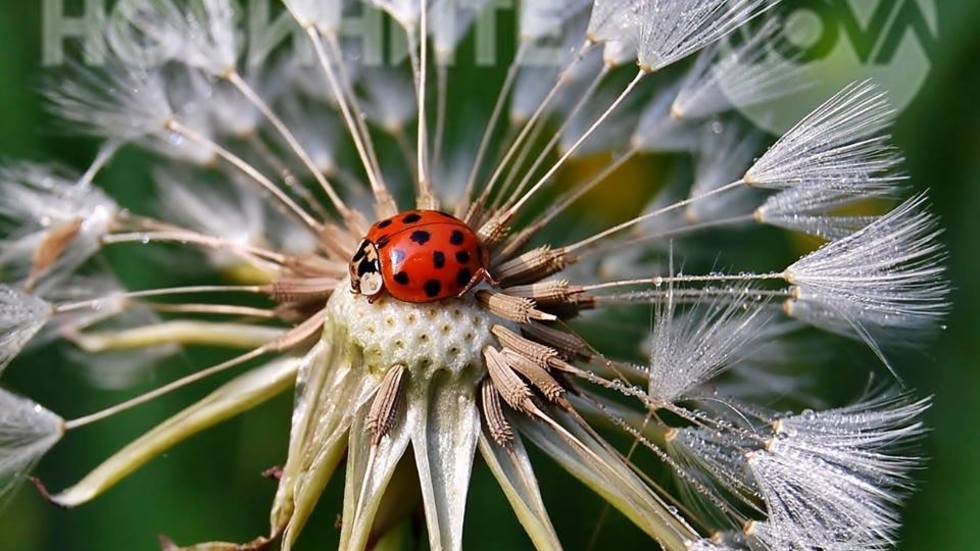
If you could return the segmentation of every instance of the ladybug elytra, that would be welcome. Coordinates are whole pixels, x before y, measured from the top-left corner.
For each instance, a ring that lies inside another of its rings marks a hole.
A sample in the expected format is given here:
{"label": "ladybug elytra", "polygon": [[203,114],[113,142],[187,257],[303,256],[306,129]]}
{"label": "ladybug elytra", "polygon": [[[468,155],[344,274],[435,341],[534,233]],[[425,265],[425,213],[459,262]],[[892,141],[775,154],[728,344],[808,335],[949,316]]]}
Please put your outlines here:
{"label": "ladybug elytra", "polygon": [[410,210],[374,224],[358,248],[350,263],[350,271],[352,292],[367,296],[373,301],[385,291],[394,298],[405,302],[424,303],[460,296],[488,278],[487,268],[488,260],[487,253],[476,234],[462,221],[448,214],[430,210]]}

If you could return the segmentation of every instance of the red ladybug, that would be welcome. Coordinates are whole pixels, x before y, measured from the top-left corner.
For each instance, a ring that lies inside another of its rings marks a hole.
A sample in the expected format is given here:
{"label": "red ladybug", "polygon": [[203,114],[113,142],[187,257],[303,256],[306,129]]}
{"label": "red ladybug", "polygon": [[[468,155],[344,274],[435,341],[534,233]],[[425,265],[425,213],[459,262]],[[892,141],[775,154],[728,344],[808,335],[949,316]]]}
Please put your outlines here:
{"label": "red ladybug", "polygon": [[350,271],[352,291],[369,297],[373,302],[384,290],[397,300],[414,303],[425,303],[463,295],[481,282],[489,279],[487,270],[488,256],[478,237],[463,221],[442,212],[426,210],[411,210],[374,224],[358,248],[350,263]]}

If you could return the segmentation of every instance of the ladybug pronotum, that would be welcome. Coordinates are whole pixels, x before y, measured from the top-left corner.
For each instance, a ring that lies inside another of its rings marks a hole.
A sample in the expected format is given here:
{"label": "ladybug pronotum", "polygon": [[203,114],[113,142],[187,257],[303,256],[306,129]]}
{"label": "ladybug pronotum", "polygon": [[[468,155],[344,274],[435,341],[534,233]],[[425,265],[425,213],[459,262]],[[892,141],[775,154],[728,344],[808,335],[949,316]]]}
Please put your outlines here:
{"label": "ladybug pronotum", "polygon": [[411,210],[375,223],[359,246],[349,265],[352,291],[375,300],[384,292],[401,301],[415,303],[423,303],[461,296],[480,283],[489,279],[487,270],[488,256],[477,235],[463,221],[442,212],[427,210]]}

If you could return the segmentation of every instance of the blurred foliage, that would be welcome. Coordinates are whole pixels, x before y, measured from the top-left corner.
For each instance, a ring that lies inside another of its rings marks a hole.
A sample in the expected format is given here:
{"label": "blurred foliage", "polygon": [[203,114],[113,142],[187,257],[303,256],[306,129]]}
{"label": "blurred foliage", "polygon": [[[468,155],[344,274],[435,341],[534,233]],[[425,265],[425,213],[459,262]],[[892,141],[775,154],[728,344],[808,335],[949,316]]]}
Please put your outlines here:
{"label": "blurred foliage", "polygon": [[[976,522],[980,504],[980,360],[980,248],[980,101],[980,4],[974,0],[938,1],[941,31],[932,56],[933,72],[921,93],[900,119],[895,140],[909,158],[908,167],[915,188],[931,187],[936,211],[942,215],[951,252],[951,275],[956,286],[955,307],[947,332],[924,354],[902,359],[902,373],[908,385],[936,398],[927,423],[934,429],[924,444],[930,463],[908,505],[900,550],[976,550]],[[0,549],[7,551],[136,551],[156,549],[155,534],[165,533],[182,543],[208,539],[245,540],[265,531],[274,484],[258,474],[283,460],[291,400],[286,396],[189,441],[142,469],[96,502],[73,511],[56,510],[29,491],[21,491],[0,517]],[[0,106],[0,156],[6,159],[28,159],[84,167],[94,152],[93,143],[63,135],[44,113],[38,90],[41,84],[41,2],[7,1],[0,15]],[[70,484],[127,441],[200,396],[206,389],[191,388],[104,424],[71,435],[40,465],[39,475],[55,489]],[[130,393],[92,390],[79,370],[54,348],[25,357],[10,370],[4,384],[70,417],[119,401]],[[586,548],[604,504],[542,456],[537,463],[545,500],[568,550]],[[488,471],[477,468],[469,502],[465,549],[529,549],[528,543]],[[144,155],[128,152],[115,161],[101,182],[127,205],[139,206],[150,200]],[[606,194],[575,215],[590,226],[621,218],[652,192],[653,187],[622,187],[613,195]],[[337,532],[334,527],[342,496],[342,483],[337,476],[303,540],[301,549],[328,549],[335,545]],[[650,548],[640,532],[614,512],[603,522],[601,548]],[[470,69],[477,78],[457,78],[456,97],[491,102],[494,89],[486,80],[501,78],[503,67]],[[157,265],[139,262],[122,249],[113,259],[130,285],[144,287],[162,283]],[[828,395],[849,387],[857,377],[846,360],[835,361],[822,373]],[[196,351],[158,368],[159,377],[166,380],[216,358],[213,353]],[[627,169],[640,178],[661,172],[659,161],[646,160]],[[394,540],[423,541],[425,536],[402,529]],[[767,247],[752,247],[751,254],[773,262]],[[736,245],[719,236],[716,248]],[[601,201],[610,211],[594,209]]]}

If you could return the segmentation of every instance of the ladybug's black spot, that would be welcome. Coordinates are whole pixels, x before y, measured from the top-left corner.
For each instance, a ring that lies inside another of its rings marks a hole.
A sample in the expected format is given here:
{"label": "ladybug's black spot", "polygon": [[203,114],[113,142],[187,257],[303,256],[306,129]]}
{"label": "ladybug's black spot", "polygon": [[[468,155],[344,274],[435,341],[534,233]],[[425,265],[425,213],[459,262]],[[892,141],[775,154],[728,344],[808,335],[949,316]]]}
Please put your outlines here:
{"label": "ladybug's black spot", "polygon": [[395,249],[392,254],[391,258],[393,262],[396,266],[400,264],[405,260],[406,254],[404,250],[400,249]]}
{"label": "ladybug's black spot", "polygon": [[430,280],[425,283],[424,288],[426,295],[430,298],[435,298],[440,294],[442,287],[441,283],[437,280]]}
{"label": "ladybug's black spot", "polygon": [[390,226],[394,222],[390,219],[385,219],[387,220],[382,221],[377,224],[378,229],[384,229]]}
{"label": "ladybug's black spot", "polygon": [[445,254],[441,251],[437,251],[433,253],[433,258],[434,264],[437,269],[441,269],[445,266],[446,260]]}
{"label": "ladybug's black spot", "polygon": [[410,239],[420,245],[424,245],[431,239],[431,235],[428,231],[419,230],[411,233]]}
{"label": "ladybug's black spot", "polygon": [[472,272],[467,268],[463,268],[458,272],[457,277],[457,283],[461,286],[465,286],[469,284],[472,279]]}
{"label": "ladybug's black spot", "polygon": [[458,251],[455,256],[457,261],[462,264],[466,264],[470,262],[471,258],[470,254],[466,251]]}
{"label": "ladybug's black spot", "polygon": [[464,236],[463,232],[458,230],[454,230],[451,235],[450,242],[454,245],[461,245],[464,241]]}
{"label": "ladybug's black spot", "polygon": [[416,223],[420,221],[422,217],[417,213],[409,214],[402,219],[403,224],[412,224]]}
{"label": "ladybug's black spot", "polygon": [[409,275],[405,271],[400,271],[393,276],[396,282],[402,285],[408,285],[410,281]]}

